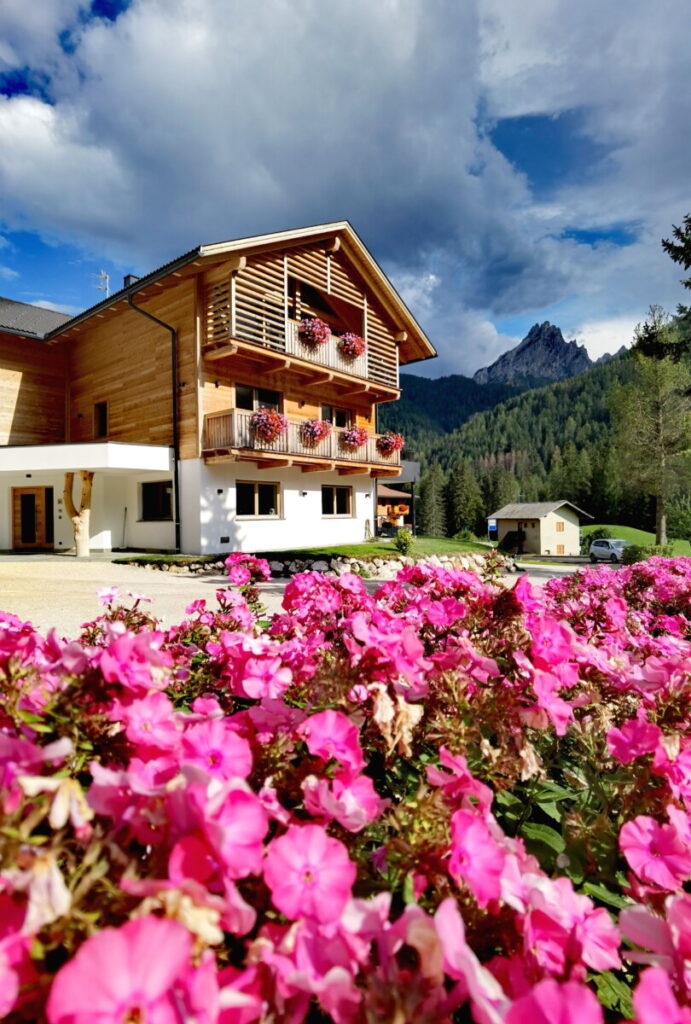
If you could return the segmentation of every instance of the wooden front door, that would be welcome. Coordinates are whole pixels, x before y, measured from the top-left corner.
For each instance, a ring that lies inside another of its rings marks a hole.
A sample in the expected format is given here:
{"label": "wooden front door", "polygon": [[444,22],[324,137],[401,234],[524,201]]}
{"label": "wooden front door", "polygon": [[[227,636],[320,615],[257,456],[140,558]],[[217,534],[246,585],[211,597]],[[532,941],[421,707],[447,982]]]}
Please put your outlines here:
{"label": "wooden front door", "polygon": [[13,524],[13,548],[20,549],[54,548],[53,487],[23,487],[12,489]]}

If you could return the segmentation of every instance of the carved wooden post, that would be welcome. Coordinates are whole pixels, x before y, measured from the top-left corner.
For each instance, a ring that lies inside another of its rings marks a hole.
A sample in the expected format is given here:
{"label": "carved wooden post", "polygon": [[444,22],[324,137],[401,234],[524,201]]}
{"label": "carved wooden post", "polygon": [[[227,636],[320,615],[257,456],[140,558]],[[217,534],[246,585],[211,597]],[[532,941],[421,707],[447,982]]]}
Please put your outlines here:
{"label": "carved wooden post", "polygon": [[64,505],[72,523],[77,557],[88,557],[90,553],[90,522],[91,496],[94,473],[83,469],[80,473],[81,481],[81,489],[80,508],[76,508],[73,499],[73,490],[74,472],[65,472],[63,496]]}

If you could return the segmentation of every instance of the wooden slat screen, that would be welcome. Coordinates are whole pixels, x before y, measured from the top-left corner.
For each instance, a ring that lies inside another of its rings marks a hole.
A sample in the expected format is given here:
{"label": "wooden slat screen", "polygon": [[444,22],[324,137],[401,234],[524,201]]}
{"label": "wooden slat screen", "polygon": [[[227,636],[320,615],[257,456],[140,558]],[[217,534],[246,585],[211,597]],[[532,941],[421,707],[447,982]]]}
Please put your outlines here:
{"label": "wooden slat screen", "polygon": [[390,386],[398,387],[398,354],[392,331],[386,324],[379,310],[375,306],[369,305],[367,312],[368,371],[371,380]]}
{"label": "wooden slat screen", "polygon": [[282,254],[249,257],[247,265],[236,277],[236,315],[235,336],[243,340],[254,342],[276,349],[285,350],[285,312],[284,267]]}

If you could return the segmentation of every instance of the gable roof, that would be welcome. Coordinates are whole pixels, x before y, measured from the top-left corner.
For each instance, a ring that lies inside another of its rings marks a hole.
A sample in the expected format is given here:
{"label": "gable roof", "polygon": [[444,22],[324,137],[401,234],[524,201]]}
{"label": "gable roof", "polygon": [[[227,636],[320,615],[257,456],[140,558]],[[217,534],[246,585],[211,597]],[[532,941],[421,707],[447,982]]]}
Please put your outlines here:
{"label": "gable roof", "polygon": [[261,252],[284,248],[288,249],[302,244],[338,237],[344,252],[364,280],[374,290],[388,313],[406,336],[400,343],[401,363],[408,363],[436,356],[436,351],[409,309],[347,220],[284,231],[201,245],[170,261],[72,318],[48,331],[46,337],[52,339],[103,310],[142,290],[148,286],[192,263],[211,264],[221,262],[232,254]]}
{"label": "gable roof", "polygon": [[592,516],[568,501],[563,500],[554,502],[516,503],[508,504],[486,518],[516,519],[543,518],[565,505],[569,506],[581,515],[592,519]]}
{"label": "gable roof", "polygon": [[383,498],[406,498],[409,503],[412,499],[409,493],[394,489],[380,483],[377,488],[377,496]]}
{"label": "gable roof", "polygon": [[24,336],[41,338],[48,332],[57,328],[71,319],[68,315],[38,306],[0,297],[0,331],[5,331]]}

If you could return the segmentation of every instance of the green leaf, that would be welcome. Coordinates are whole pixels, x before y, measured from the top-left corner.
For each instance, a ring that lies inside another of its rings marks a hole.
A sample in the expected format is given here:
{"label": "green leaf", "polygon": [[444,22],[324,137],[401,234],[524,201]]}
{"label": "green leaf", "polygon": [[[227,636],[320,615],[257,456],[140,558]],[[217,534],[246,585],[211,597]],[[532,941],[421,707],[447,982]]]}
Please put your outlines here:
{"label": "green leaf", "polygon": [[405,904],[412,904],[417,902],[414,893],[414,880],[412,874],[408,874],[404,879],[403,888],[403,897]]}
{"label": "green leaf", "polygon": [[609,1010],[618,1010],[628,1019],[633,1018],[632,995],[631,990],[627,982],[610,971],[605,971],[592,975],[597,991],[599,1001]]}
{"label": "green leaf", "polygon": [[527,822],[521,827],[520,831],[523,837],[527,840],[544,844],[557,853],[563,852],[565,848],[565,841],[561,834],[549,826],[543,824],[531,822]]}
{"label": "green leaf", "polygon": [[615,892],[613,892],[602,883],[587,882],[583,885],[582,890],[585,894],[594,898],[607,905],[617,909],[624,909],[631,906],[632,901]]}
{"label": "green leaf", "polygon": [[557,822],[561,822],[562,814],[555,802],[539,802],[538,806],[548,817]]}
{"label": "green leaf", "polygon": [[577,799],[578,794],[571,790],[550,781],[542,782],[533,792],[534,799],[538,802],[547,801],[551,802],[568,799],[572,800]]}

